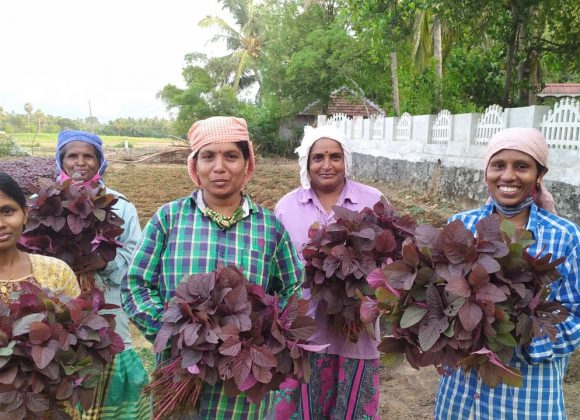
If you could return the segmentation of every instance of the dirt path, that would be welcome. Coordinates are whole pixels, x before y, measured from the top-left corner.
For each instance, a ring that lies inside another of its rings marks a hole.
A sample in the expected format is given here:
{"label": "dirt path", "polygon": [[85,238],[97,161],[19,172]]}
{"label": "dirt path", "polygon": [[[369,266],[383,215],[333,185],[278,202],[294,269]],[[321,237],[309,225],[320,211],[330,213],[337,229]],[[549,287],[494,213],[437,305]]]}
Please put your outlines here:
{"label": "dirt path", "polygon": [[[137,207],[142,225],[146,223],[159,206],[176,198],[188,195],[193,189],[185,165],[130,163],[126,164],[114,163],[107,173],[107,185],[125,194]],[[419,372],[406,365],[393,370],[381,369],[381,419],[433,419],[434,400],[438,379],[438,375],[434,368],[424,369]],[[268,208],[273,208],[278,199],[299,185],[298,169],[295,161],[280,159],[259,159],[255,176],[248,187],[248,192],[254,201]],[[388,183],[368,182],[382,191],[394,206],[402,213],[412,214],[420,223],[428,223],[441,226],[449,216],[462,209],[451,207],[434,198]],[[575,352],[564,385],[567,403],[568,419],[580,419],[580,352]],[[147,366],[152,369],[154,361],[150,351],[151,347],[135,330],[135,346],[143,357]]]}

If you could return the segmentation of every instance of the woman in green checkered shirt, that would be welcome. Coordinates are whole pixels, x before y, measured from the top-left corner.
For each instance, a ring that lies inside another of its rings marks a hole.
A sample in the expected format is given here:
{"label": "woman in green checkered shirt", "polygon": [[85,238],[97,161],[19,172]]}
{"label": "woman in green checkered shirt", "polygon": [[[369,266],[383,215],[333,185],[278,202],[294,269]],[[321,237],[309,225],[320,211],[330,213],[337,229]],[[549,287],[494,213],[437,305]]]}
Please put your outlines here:
{"label": "woman in green checkered shirt", "polygon": [[[262,285],[268,293],[279,295],[282,303],[299,289],[303,274],[303,267],[285,229],[270,211],[255,204],[243,191],[254,171],[255,157],[244,119],[229,117],[213,117],[195,123],[189,131],[192,151],[188,159],[188,171],[198,189],[189,196],[175,200],[161,207],[145,227],[143,237],[134,254],[132,263],[122,289],[124,309],[149,340],[153,341],[158,331],[162,312],[182,279],[192,274],[212,272],[218,263],[233,264],[240,268],[250,282]],[[270,408],[274,396],[268,394],[260,404],[249,403],[243,393],[232,399],[226,396],[222,382],[212,386],[204,384],[196,418],[211,419],[261,419]]]}

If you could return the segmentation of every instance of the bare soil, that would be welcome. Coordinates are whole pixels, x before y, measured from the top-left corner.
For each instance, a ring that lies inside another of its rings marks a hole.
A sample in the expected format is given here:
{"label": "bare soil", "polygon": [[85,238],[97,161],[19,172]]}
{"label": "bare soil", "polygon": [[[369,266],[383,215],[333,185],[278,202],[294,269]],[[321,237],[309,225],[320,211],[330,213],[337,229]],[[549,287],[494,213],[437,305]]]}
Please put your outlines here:
{"label": "bare soil", "polygon": [[[142,225],[146,223],[159,206],[176,198],[189,195],[193,187],[184,164],[166,164],[124,163],[114,162],[108,172],[106,181],[108,186],[124,194],[136,205]],[[407,365],[394,369],[381,368],[381,419],[432,419],[438,375],[433,367],[417,371]],[[298,167],[295,161],[280,159],[258,159],[256,174],[248,187],[248,192],[252,199],[263,206],[272,209],[279,198],[299,185]],[[450,215],[462,209],[445,204],[437,198],[389,183],[381,182],[369,182],[362,180],[382,191],[389,200],[400,212],[413,215],[419,222],[441,226]],[[580,352],[575,352],[564,382],[568,419],[580,419]],[[135,346],[143,358],[147,368],[152,370],[154,361],[151,351],[151,345],[134,329]]]}

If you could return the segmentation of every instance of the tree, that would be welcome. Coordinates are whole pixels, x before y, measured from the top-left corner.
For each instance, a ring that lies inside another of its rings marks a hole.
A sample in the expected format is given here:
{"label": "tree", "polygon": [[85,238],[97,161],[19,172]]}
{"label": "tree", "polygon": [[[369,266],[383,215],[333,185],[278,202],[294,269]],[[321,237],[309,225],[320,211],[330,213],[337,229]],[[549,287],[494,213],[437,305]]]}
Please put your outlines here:
{"label": "tree", "polygon": [[232,85],[236,92],[243,88],[252,84],[258,79],[258,73],[256,69],[255,62],[259,57],[262,51],[262,41],[261,34],[263,29],[252,0],[220,0],[224,10],[228,10],[234,18],[238,27],[234,27],[227,23],[223,18],[215,16],[207,16],[198,23],[200,27],[216,27],[222,32],[211,39],[215,42],[225,41],[228,49],[233,52],[221,58],[222,63],[227,65],[227,72],[224,82]]}
{"label": "tree", "polygon": [[464,37],[473,40],[485,38],[491,50],[497,46],[502,49],[501,65],[503,76],[502,93],[499,101],[503,106],[526,105],[534,102],[537,91],[548,77],[548,81],[573,80],[579,75],[580,63],[577,52],[580,47],[580,6],[576,3],[557,0],[438,0],[441,10],[454,21],[455,25],[461,28]]}
{"label": "tree", "polygon": [[390,71],[392,104],[396,115],[400,115],[400,108],[399,69],[398,50],[405,49],[406,40],[411,32],[411,17],[414,12],[415,5],[405,1],[393,0],[346,0],[344,8],[350,25],[365,44],[369,45],[373,57],[376,62],[381,61],[385,51],[389,51],[389,67]]}
{"label": "tree", "polygon": [[279,101],[278,109],[286,109],[289,114],[298,112],[313,101],[320,101],[325,111],[331,92],[343,86],[369,97],[379,103],[383,103],[386,96],[384,70],[384,62],[378,63],[373,60],[367,46],[349,32],[346,23],[338,11],[337,1],[319,1],[304,8],[301,1],[279,1],[271,0],[264,4],[261,14],[268,29],[264,37],[265,41],[263,54],[259,62],[261,77],[261,100],[266,97],[271,101]]}
{"label": "tree", "polygon": [[214,61],[219,59],[208,59],[202,54],[193,53],[185,56],[186,65],[181,72],[186,83],[186,88],[181,89],[171,84],[166,86],[156,95],[166,103],[168,109],[178,109],[173,134],[182,137],[186,137],[187,132],[194,121],[216,115],[230,115],[235,116],[239,115],[244,104],[237,99],[237,93],[232,87],[221,85],[218,79],[221,66]]}
{"label": "tree", "polygon": [[[27,125],[30,126],[30,119],[33,109],[33,107],[31,103],[27,103],[24,105],[24,109],[27,114],[28,118],[27,121]],[[27,128],[30,129],[30,127]]]}

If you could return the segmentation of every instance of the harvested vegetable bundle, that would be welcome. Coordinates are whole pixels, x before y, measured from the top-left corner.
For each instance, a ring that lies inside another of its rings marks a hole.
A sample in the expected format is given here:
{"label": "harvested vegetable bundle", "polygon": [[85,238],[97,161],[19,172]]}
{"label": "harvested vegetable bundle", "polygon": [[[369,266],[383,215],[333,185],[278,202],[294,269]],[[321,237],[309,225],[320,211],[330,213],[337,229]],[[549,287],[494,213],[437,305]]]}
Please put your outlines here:
{"label": "harvested vegetable bundle", "polygon": [[307,356],[308,351],[320,351],[328,346],[307,345],[307,341],[314,331],[315,325],[313,319],[307,316],[308,302],[291,297],[281,311],[277,297],[266,294],[262,286],[250,284],[235,266],[219,267],[215,272],[192,275],[182,281],[162,317],[162,326],[155,341],[155,351],[162,354],[171,340],[171,357],[154,371],[152,383],[146,388],[154,397],[155,419],[162,418],[171,414],[182,414],[190,412],[196,405],[204,383],[213,385],[222,380],[230,398],[244,392],[250,402],[260,402],[268,392],[277,389],[288,376],[303,381],[309,381],[310,366]]}
{"label": "harvested vegetable bundle", "polygon": [[27,282],[22,282],[20,296],[8,306],[0,301],[0,413],[12,419],[38,418],[52,412],[52,419],[71,419],[70,414],[65,411],[65,402],[71,408],[79,404],[85,409],[90,409],[95,389],[105,365],[118,353],[124,349],[124,343],[114,330],[115,326],[114,315],[99,315],[100,310],[111,309],[111,305],[105,304],[102,292],[96,289],[83,293],[75,299],[54,295]]}
{"label": "harvested vegetable bundle", "polygon": [[[46,179],[39,179],[40,191],[28,200],[28,224],[20,239],[20,247],[28,252],[55,257],[64,261],[69,265],[97,252],[106,263],[115,259],[116,248],[122,246],[116,239],[123,231],[123,220],[111,209],[117,201],[117,196],[106,193],[106,188],[97,183],[75,183],[70,179],[61,183]],[[88,290],[94,286],[94,280],[91,275],[83,275],[78,279],[82,290]]]}
{"label": "harvested vegetable bundle", "polygon": [[392,335],[383,339],[378,348],[392,360],[402,360],[403,355],[414,368],[435,365],[441,374],[461,366],[467,369],[475,369],[487,385],[493,387],[502,382],[514,386],[522,386],[522,377],[517,370],[508,366],[516,346],[529,344],[533,338],[546,336],[555,341],[557,331],[555,325],[567,319],[568,311],[561,303],[546,301],[550,283],[561,277],[555,268],[563,259],[550,262],[551,254],[542,257],[529,255],[526,250],[534,242],[530,232],[516,230],[509,221],[500,222],[499,217],[494,214],[478,222],[476,237],[458,219],[439,229],[426,225],[416,228],[416,242],[408,241],[403,247],[403,258],[376,271],[369,277],[377,292],[378,310],[387,313],[392,326]]}
{"label": "harvested vegetable bundle", "polygon": [[359,212],[352,211],[338,206],[333,207],[336,217],[336,222],[323,227],[315,224],[309,230],[310,243],[302,250],[306,263],[306,279],[303,287],[310,289],[312,302],[323,304],[329,317],[329,325],[353,342],[358,341],[359,334],[368,333],[374,336],[374,323],[365,316],[361,319],[361,304],[370,296],[374,296],[374,290],[368,285],[367,276],[377,268],[401,258],[401,249],[403,241],[413,235],[416,222],[409,216],[398,217],[394,208],[387,203],[379,202],[372,209],[366,208]]}

